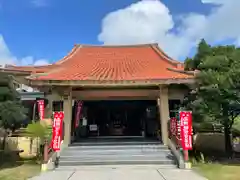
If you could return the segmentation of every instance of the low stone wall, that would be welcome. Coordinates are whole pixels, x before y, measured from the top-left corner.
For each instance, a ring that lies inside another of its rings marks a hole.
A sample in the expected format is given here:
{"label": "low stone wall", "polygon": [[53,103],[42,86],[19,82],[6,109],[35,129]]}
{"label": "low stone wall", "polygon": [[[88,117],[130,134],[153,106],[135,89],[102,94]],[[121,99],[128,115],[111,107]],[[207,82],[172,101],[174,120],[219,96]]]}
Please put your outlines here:
{"label": "low stone wall", "polygon": [[[194,136],[194,144],[197,150],[202,151],[208,150],[209,151],[213,151],[224,152],[225,150],[225,138],[223,133],[199,133]],[[240,136],[236,136],[238,137],[233,137],[233,151],[240,153]]]}
{"label": "low stone wall", "polygon": [[224,152],[225,150],[225,141],[224,134],[222,133],[197,133],[194,137],[194,146],[195,146],[197,150],[202,151],[215,151]]}
{"label": "low stone wall", "polygon": [[35,139],[28,137],[7,137],[5,145],[5,151],[19,151],[24,150],[22,151],[24,152],[20,153],[20,157],[24,158],[28,158],[33,157],[37,155],[38,148],[37,148],[39,145],[39,139],[37,138],[33,138]]}

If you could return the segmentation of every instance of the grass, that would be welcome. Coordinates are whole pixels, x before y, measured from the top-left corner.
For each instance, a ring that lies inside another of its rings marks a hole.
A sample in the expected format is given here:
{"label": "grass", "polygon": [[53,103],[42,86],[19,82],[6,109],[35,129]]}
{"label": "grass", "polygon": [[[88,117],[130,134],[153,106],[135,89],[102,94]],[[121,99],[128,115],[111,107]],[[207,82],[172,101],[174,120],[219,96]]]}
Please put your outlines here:
{"label": "grass", "polygon": [[209,180],[239,180],[240,178],[240,165],[231,165],[213,164],[199,164],[194,167],[194,168],[197,172],[205,177]]}
{"label": "grass", "polygon": [[6,168],[1,170],[0,171],[0,180],[27,180],[27,179],[37,175],[39,173],[40,169],[39,165],[27,164],[22,164],[22,165],[15,167]]}
{"label": "grass", "polygon": [[9,159],[4,159],[3,163],[0,166],[0,180],[27,180],[27,179],[37,175],[40,173],[40,165],[35,162],[37,161],[33,160],[23,160],[19,159],[18,161],[14,161]]}

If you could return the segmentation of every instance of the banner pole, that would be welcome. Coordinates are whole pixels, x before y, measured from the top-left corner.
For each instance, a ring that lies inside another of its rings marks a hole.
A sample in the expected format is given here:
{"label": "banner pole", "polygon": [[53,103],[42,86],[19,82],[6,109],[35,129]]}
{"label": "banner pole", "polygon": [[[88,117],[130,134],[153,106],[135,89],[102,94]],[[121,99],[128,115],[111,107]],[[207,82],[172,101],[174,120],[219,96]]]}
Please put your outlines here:
{"label": "banner pole", "polygon": [[187,163],[189,160],[189,155],[188,150],[184,150],[184,159]]}

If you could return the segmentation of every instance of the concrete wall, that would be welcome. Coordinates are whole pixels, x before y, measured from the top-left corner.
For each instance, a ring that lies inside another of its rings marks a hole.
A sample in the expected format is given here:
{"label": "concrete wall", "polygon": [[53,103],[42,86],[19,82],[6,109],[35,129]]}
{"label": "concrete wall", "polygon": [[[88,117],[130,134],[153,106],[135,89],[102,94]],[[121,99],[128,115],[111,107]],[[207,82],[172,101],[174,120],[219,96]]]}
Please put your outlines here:
{"label": "concrete wall", "polygon": [[173,87],[169,87],[169,99],[178,99],[182,101],[187,93],[189,92],[189,90],[186,86],[186,88],[182,87],[178,87],[177,86]]}

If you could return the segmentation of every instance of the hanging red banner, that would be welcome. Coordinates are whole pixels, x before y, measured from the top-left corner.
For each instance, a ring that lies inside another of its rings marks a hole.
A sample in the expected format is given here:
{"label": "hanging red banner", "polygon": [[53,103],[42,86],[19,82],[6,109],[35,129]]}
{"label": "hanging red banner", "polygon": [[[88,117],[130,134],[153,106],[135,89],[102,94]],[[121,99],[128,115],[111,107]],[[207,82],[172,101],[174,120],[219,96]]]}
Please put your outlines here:
{"label": "hanging red banner", "polygon": [[38,105],[38,109],[40,121],[41,120],[45,119],[44,118],[44,100],[39,100],[37,101]]}
{"label": "hanging red banner", "polygon": [[52,149],[55,151],[59,151],[60,149],[61,141],[62,139],[61,134],[62,136],[63,126],[64,112],[60,111],[61,112],[54,112],[54,120],[52,128]]}
{"label": "hanging red banner", "polygon": [[77,128],[79,126],[80,122],[80,115],[83,104],[83,102],[81,101],[77,101],[77,107],[75,113],[76,111],[75,118],[75,128]]}
{"label": "hanging red banner", "polygon": [[170,120],[170,128],[171,134],[172,136],[176,136],[177,132],[177,119],[174,117],[173,116]]}
{"label": "hanging red banner", "polygon": [[180,147],[181,145],[181,130],[180,121],[178,118],[176,121],[176,131],[177,129],[176,134],[177,142]]}
{"label": "hanging red banner", "polygon": [[190,111],[180,111],[180,120],[181,136],[181,142],[183,150],[191,150],[192,148],[192,112]]}

